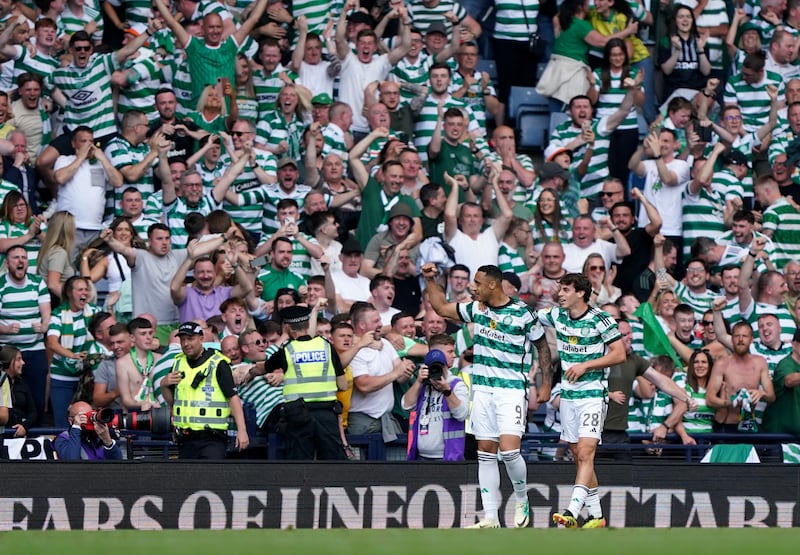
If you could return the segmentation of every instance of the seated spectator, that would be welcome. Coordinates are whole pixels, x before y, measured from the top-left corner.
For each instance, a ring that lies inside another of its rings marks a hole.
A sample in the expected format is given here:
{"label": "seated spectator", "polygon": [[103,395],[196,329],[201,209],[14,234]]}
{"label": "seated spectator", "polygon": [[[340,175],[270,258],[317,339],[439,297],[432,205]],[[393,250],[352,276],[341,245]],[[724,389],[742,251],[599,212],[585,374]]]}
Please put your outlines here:
{"label": "seated spectator", "polygon": [[84,402],[77,402],[70,405],[68,420],[69,429],[57,435],[53,443],[53,447],[60,460],[121,460],[123,455],[116,439],[112,437],[109,427],[104,423],[97,420],[89,420],[89,416],[94,412],[89,404]]}

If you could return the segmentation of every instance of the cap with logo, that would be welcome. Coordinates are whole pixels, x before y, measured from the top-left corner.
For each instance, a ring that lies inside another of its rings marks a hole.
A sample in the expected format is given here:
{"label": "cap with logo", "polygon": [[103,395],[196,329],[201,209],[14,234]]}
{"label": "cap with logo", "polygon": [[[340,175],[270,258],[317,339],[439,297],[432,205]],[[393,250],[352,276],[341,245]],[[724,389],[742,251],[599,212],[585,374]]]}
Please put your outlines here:
{"label": "cap with logo", "polygon": [[432,349],[425,355],[424,360],[424,364],[428,366],[435,364],[440,364],[447,367],[447,361],[444,353],[440,350],[436,349]]}
{"label": "cap with logo", "polygon": [[205,334],[202,326],[198,323],[190,321],[181,324],[178,330],[177,336],[193,336],[197,335],[201,336]]}

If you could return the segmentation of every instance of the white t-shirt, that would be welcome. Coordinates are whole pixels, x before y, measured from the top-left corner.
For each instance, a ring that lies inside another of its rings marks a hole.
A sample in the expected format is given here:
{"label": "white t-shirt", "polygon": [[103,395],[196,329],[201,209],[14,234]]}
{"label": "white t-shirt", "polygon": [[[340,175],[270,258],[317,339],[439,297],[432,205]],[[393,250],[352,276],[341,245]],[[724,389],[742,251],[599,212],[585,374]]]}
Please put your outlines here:
{"label": "white t-shirt", "polygon": [[607,273],[612,263],[618,263],[622,262],[616,257],[616,245],[604,240],[596,239],[592,244],[585,248],[579,247],[573,243],[563,244],[565,259],[562,266],[567,272],[574,273],[582,273],[584,264],[587,258],[591,254],[596,253],[600,254],[603,258]]}
{"label": "white t-shirt", "polygon": [[351,131],[369,132],[369,125],[366,118],[362,113],[364,102],[364,90],[370,82],[386,80],[392,67],[388,60],[388,54],[376,56],[367,64],[360,62],[355,54],[349,52],[342,64],[342,69],[340,75],[339,100],[350,105],[353,112]]}
{"label": "white t-shirt", "polygon": [[333,98],[334,79],[328,76],[328,68],[331,66],[330,62],[325,61],[312,65],[303,61],[300,65],[298,82],[311,90],[313,96],[326,93]]}
{"label": "white t-shirt", "polygon": [[[90,230],[103,230],[103,218],[105,206],[106,180],[105,170],[99,161],[92,163],[84,161],[79,167],[73,178],[59,188],[58,197],[58,209],[70,212],[75,218],[76,228]],[[54,166],[54,172],[69,165],[76,159],[76,155],[58,156]]]}
{"label": "white t-shirt", "polygon": [[[384,339],[380,339],[383,345],[381,350],[369,348],[361,349],[351,362],[350,367],[354,379],[362,375],[381,376],[390,373],[393,369],[395,362],[399,358],[391,343]],[[364,413],[373,418],[379,418],[391,411],[394,405],[394,399],[393,384],[389,383],[380,389],[371,393],[365,394],[354,388],[351,399],[350,412]]]}
{"label": "white t-shirt", "polygon": [[474,277],[479,267],[487,264],[498,265],[498,253],[500,244],[496,237],[494,229],[491,226],[486,229],[478,236],[477,240],[473,240],[467,235],[460,230],[456,231],[449,244],[454,250],[457,263],[466,265],[470,271],[470,276]]}
{"label": "white t-shirt", "polygon": [[342,271],[331,272],[331,277],[333,280],[336,291],[344,300],[353,302],[358,301],[362,301],[367,302],[370,296],[370,280],[359,273],[355,278],[350,277]]}
{"label": "white t-shirt", "polygon": [[[687,161],[676,159],[666,164],[668,169],[677,174],[677,184],[673,186],[667,186],[661,182],[655,160],[647,160],[643,161],[647,171],[643,193],[647,199],[655,206],[662,218],[661,234],[668,236],[682,236],[682,192],[688,184],[690,179],[690,167]],[[638,225],[642,228],[646,227],[650,222],[645,209],[641,205],[638,217]]]}

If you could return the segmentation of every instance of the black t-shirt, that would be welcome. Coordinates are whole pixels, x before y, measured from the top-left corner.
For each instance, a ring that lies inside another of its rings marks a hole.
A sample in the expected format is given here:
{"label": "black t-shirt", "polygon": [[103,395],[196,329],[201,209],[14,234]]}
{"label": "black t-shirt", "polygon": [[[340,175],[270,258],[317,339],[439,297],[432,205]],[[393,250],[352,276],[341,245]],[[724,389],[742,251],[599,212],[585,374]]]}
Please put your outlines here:
{"label": "black t-shirt", "polygon": [[[190,136],[185,134],[182,136],[177,133],[172,135],[166,135],[166,138],[174,143],[174,147],[168,154],[168,159],[181,159],[185,160],[191,156],[195,151],[195,140]],[[187,120],[175,120],[174,124],[179,124],[183,125],[188,129],[192,131],[196,131],[200,128],[194,123]],[[162,125],[162,120],[156,120],[150,127],[148,133],[148,138],[154,134]]]}
{"label": "black t-shirt", "polygon": [[416,316],[419,313],[421,301],[421,291],[418,277],[413,275],[405,278],[392,277],[395,288],[395,297],[392,306],[403,312],[412,316]]}
{"label": "black t-shirt", "polygon": [[639,228],[634,228],[626,237],[631,249],[631,254],[623,258],[621,263],[617,267],[617,273],[614,284],[624,292],[631,292],[637,279],[647,267],[651,259],[653,251],[653,239],[645,229]]}

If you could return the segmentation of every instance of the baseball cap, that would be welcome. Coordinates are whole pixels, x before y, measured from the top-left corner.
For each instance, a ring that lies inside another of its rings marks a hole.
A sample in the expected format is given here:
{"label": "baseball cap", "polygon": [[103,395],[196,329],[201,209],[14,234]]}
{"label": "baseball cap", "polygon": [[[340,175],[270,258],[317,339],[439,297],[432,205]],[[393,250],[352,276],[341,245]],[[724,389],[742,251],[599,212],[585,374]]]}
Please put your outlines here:
{"label": "baseball cap", "polygon": [[733,150],[725,155],[723,164],[728,164],[741,165],[749,168],[749,162],[747,156],[743,153],[737,150]]}
{"label": "baseball cap", "polygon": [[508,282],[518,290],[521,289],[522,284],[520,279],[516,273],[510,272],[502,272],[502,279]]}
{"label": "baseball cap", "polygon": [[447,367],[447,361],[445,355],[442,351],[437,349],[433,349],[426,354],[424,358],[424,364],[430,367],[432,365],[437,363]]}
{"label": "baseball cap", "polygon": [[345,241],[342,247],[341,254],[352,254],[354,253],[363,254],[363,250],[358,240],[351,238]]}
{"label": "baseball cap", "polygon": [[538,173],[540,180],[548,180],[556,177],[560,177],[565,181],[569,181],[571,175],[567,171],[558,164],[554,162],[546,162],[541,168]]}
{"label": "baseball cap", "polygon": [[184,323],[180,325],[177,335],[179,336],[185,336],[204,335],[203,327],[199,324],[195,322],[190,321]]}
{"label": "baseball cap", "polygon": [[440,21],[435,21],[430,24],[425,33],[427,35],[433,33],[440,33],[446,36],[447,34],[447,30],[444,24]]}
{"label": "baseball cap", "polygon": [[347,16],[347,21],[354,23],[365,23],[373,27],[374,25],[374,20],[372,16],[364,12],[360,11],[354,11]]}
{"label": "baseball cap", "polygon": [[311,100],[312,104],[323,105],[330,105],[333,101],[328,93],[321,93],[314,96]]}
{"label": "baseball cap", "polygon": [[278,170],[279,169],[284,167],[288,165],[293,165],[297,170],[298,166],[297,161],[292,158],[288,157],[283,157],[278,161],[277,166]]}
{"label": "baseball cap", "polygon": [[568,153],[571,160],[573,156],[573,151],[565,147],[556,148],[556,149],[549,153],[546,159],[546,162],[552,162],[556,156],[562,153]]}

